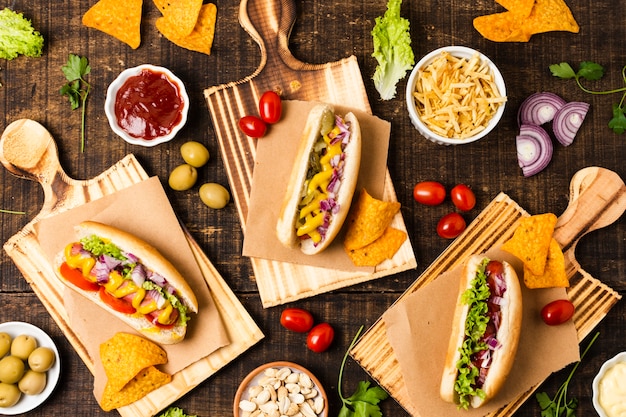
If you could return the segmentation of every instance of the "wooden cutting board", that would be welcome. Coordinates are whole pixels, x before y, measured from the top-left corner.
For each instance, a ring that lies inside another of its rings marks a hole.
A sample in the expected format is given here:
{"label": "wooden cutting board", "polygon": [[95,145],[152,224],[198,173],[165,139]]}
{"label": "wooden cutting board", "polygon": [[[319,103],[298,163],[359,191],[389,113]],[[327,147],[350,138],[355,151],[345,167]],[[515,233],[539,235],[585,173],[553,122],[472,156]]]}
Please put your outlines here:
{"label": "wooden cutting board", "polygon": [[[129,155],[95,178],[82,181],[74,180],[65,173],[59,163],[56,143],[48,131],[40,124],[31,120],[24,119],[13,122],[6,128],[0,140],[0,161],[12,173],[20,177],[39,182],[44,190],[44,206],[34,219],[4,244],[4,248],[63,332],[90,371],[94,374],[94,362],[84,345],[80,335],[70,327],[68,314],[62,297],[65,285],[55,276],[55,272],[38,240],[34,226],[41,219],[55,215],[146,180],[148,176],[133,155]],[[142,399],[118,410],[123,417],[137,417],[152,416],[169,405],[229,363],[264,337],[251,317],[186,229],[185,234],[219,311],[231,342],[228,346],[221,348],[173,375],[172,382],[149,394]]]}
{"label": "wooden cutting board", "polygon": [[[226,168],[234,201],[237,207],[244,233],[248,209],[255,158],[256,140],[249,138],[240,131],[237,124],[239,119],[245,115],[258,113],[258,101],[263,92],[270,90],[278,91],[284,99],[318,101],[355,108],[367,112],[371,111],[361,73],[356,57],[352,56],[336,62],[319,65],[308,64],[295,59],[288,49],[288,37],[295,22],[296,8],[294,0],[243,0],[240,5],[239,18],[241,24],[261,49],[261,62],[256,71],[245,79],[205,89],[205,96]],[[250,258],[263,306],[268,307],[277,305],[414,268],[417,264],[409,239],[393,259],[382,264],[372,273],[347,272],[262,259]],[[383,200],[397,201],[392,181],[387,170]],[[394,220],[394,227],[407,231],[400,212]]]}
{"label": "wooden cutting board", "polygon": [[[614,172],[599,167],[588,167],[576,173],[570,182],[570,200],[567,209],[561,214],[555,227],[554,236],[564,252],[567,274],[570,280],[570,286],[567,291],[570,299],[576,307],[574,319],[579,340],[583,340],[605,316],[611,308],[622,296],[583,270],[575,258],[575,248],[581,237],[592,231],[609,225],[616,221],[626,210],[626,187],[622,179]],[[481,253],[501,244],[512,236],[519,220],[529,214],[509,197],[502,192],[481,212],[462,235],[458,238],[435,260],[395,303],[401,303],[406,296],[420,289],[446,271],[455,267],[471,254]],[[387,338],[384,320],[380,318],[361,338],[350,353],[357,362],[413,416],[419,415],[409,399],[399,363]],[[507,406],[488,415],[492,417],[511,416],[533,393],[537,387],[533,387]]]}

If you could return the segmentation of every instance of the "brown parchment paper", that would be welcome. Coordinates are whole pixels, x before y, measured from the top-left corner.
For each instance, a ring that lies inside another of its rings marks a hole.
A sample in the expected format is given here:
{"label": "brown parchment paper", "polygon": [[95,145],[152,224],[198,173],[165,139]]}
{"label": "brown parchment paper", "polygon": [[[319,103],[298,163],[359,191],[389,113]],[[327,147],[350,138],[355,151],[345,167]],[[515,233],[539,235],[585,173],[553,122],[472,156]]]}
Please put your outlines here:
{"label": "brown parchment paper", "polygon": [[[523,301],[523,324],[514,365],[502,389],[494,399],[478,409],[458,410],[456,405],[445,402],[439,397],[439,390],[459,287],[459,281],[463,265],[447,272],[392,307],[383,316],[387,337],[398,360],[408,394],[420,416],[482,416],[499,409],[544,380],[552,373],[573,362],[580,360],[577,334],[573,321],[559,326],[546,326],[540,318],[540,309],[550,301],[567,297],[565,289],[561,288],[530,290],[521,282]],[[498,249],[492,249],[485,254],[492,259],[505,260],[513,266],[521,280],[522,264],[516,257]]]}
{"label": "brown parchment paper", "polygon": [[[206,282],[190,248],[180,224],[157,177],[153,177],[135,185],[49,218],[43,219],[35,225],[36,231],[42,248],[51,262],[67,243],[75,239],[74,226],[84,220],[93,220],[114,226],[132,233],[151,244],[179,270],[193,289],[198,300],[199,314],[192,314],[186,338],[178,344],[161,346],[167,351],[168,363],[159,367],[162,371],[173,374],[220,348],[230,343],[227,333]],[[106,377],[99,358],[99,345],[118,332],[137,333],[129,326],[71,289],[65,288],[64,297],[70,325],[85,345],[95,365],[94,394],[99,401],[106,383]]]}
{"label": "brown parchment paper", "polygon": [[[374,271],[374,268],[355,267],[345,252],[342,245],[343,238],[342,234],[338,235],[330,246],[321,253],[313,256],[304,254],[297,248],[286,248],[277,240],[275,228],[307,117],[311,109],[319,103],[308,101],[283,101],[283,116],[278,124],[270,126],[267,135],[258,141],[251,190],[249,208],[245,229],[243,252],[244,256],[350,271]],[[364,187],[374,198],[382,199],[383,195],[391,125],[386,121],[356,109],[334,105],[335,113],[343,115],[350,111],[354,113],[359,121],[362,137],[362,145],[360,170],[355,195]]]}

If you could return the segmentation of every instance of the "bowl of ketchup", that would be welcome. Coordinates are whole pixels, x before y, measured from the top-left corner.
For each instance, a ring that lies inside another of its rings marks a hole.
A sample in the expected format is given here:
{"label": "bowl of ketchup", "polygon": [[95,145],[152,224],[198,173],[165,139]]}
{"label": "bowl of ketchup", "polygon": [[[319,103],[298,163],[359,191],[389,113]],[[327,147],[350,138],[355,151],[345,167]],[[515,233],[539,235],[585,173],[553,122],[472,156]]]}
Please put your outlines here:
{"label": "bowl of ketchup", "polygon": [[147,64],[143,64],[122,71],[114,81],[109,85],[105,101],[105,112],[112,130],[128,143],[150,147],[166,142],[174,138],[181,128],[186,124],[189,107],[189,99],[183,82],[166,68]]}

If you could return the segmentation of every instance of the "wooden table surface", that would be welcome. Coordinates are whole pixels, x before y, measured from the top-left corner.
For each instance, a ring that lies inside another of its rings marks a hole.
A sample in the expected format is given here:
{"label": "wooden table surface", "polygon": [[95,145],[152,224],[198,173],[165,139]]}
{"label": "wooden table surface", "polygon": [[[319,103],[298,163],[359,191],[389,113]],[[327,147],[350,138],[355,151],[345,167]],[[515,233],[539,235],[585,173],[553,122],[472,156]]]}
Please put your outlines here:
{"label": "wooden table surface", "polygon": [[[596,61],[606,68],[605,78],[590,85],[598,90],[625,86],[621,71],[626,62],[626,10],[617,0],[568,1],[581,29],[578,34],[555,32],[533,36],[529,43],[493,43],[482,38],[472,27],[472,18],[502,10],[492,0],[438,2],[405,0],[401,13],[411,21],[411,35],[416,59],[438,47],[457,43],[481,50],[499,66],[506,81],[509,99],[502,122],[489,136],[476,144],[454,147],[437,146],[421,137],[409,122],[403,93],[407,78],[398,83],[399,94],[391,101],[381,101],[371,79],[377,62],[371,57],[374,19],[385,12],[385,2],[370,0],[358,2],[314,0],[297,2],[297,20],[290,37],[290,48],[296,58],[309,63],[325,63],[356,55],[374,114],[392,123],[388,165],[418,262],[417,269],[288,304],[311,310],[318,321],[329,321],[336,330],[336,339],[329,351],[318,355],[306,349],[304,336],[286,331],[278,323],[283,306],[262,308],[249,260],[241,256],[243,236],[234,204],[216,212],[203,206],[195,189],[179,193],[166,188],[172,207],[266,335],[265,339],[173,404],[199,416],[230,416],[233,398],[240,380],[254,367],[272,360],[292,360],[314,371],[329,393],[330,416],[338,414],[341,403],[337,394],[338,370],[344,353],[360,325],[371,326],[450,242],[437,237],[435,230],[438,219],[451,210],[451,203],[432,208],[418,205],[412,198],[412,188],[418,181],[437,180],[450,187],[464,181],[475,191],[478,205],[464,216],[469,223],[501,190],[531,213],[562,213],[568,205],[570,179],[576,171],[589,166],[602,166],[625,178],[626,134],[617,135],[608,128],[612,103],[620,102],[621,94],[591,96],[580,91],[573,82],[552,78],[547,66],[560,62]],[[199,171],[199,184],[209,181],[229,185],[203,94],[204,88],[241,79],[253,73],[259,64],[260,50],[238,23],[238,1],[217,1],[218,13],[215,42],[210,56],[184,50],[159,35],[153,24],[159,13],[150,0],[144,2],[141,46],[135,51],[109,36],[81,25],[81,17],[95,1],[91,0],[38,1],[12,0],[1,4],[24,13],[47,40],[43,57],[0,62],[0,96],[1,130],[17,118],[32,118],[47,127],[57,141],[62,166],[71,178],[88,180],[132,152],[150,175],[157,175],[166,186],[169,172],[182,161],[178,149],[186,140],[199,140],[211,150],[212,160]],[[103,109],[107,86],[121,70],[144,62],[168,67],[185,82],[192,101],[189,122],[174,141],[150,149],[127,144],[111,133]],[[62,373],[58,388],[44,405],[28,414],[34,416],[79,415],[104,416],[92,394],[93,377],[5,252],[0,258],[1,321],[25,321],[40,327],[51,335],[61,351]],[[567,148],[556,146],[552,162],[544,172],[525,179],[517,165],[515,144],[517,107],[526,96],[537,91],[553,91],[566,99],[588,101],[592,107],[575,142]],[[577,259],[585,270],[622,294],[626,293],[626,220],[623,215],[615,224],[585,236],[578,245]],[[597,328],[601,334],[569,385],[569,395],[579,399],[577,416],[595,416],[591,400],[591,381],[603,362],[626,348],[626,309],[620,301]],[[38,214],[44,198],[39,184],[19,179],[0,168],[1,209],[25,211],[25,215],[0,213],[2,242],[6,241]],[[58,92],[65,81],[61,68],[70,52],[88,57],[92,70],[87,77],[93,88],[87,104],[87,140],[85,152],[80,152],[80,116]],[[354,361],[348,361],[343,388],[351,393],[358,381],[369,377]],[[539,389],[553,395],[568,375],[570,367],[550,377]],[[409,415],[391,398],[381,404],[384,417]],[[536,401],[532,397],[514,415],[535,417],[541,413]]]}

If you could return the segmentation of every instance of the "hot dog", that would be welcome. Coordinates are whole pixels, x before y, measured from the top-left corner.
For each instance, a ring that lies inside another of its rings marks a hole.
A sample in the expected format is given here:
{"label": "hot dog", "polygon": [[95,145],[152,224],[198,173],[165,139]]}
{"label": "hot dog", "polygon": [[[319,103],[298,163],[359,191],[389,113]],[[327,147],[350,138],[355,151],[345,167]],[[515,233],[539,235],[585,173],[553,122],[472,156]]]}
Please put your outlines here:
{"label": "hot dog", "polygon": [[75,227],[77,239],[67,244],[63,251],[55,257],[54,264],[57,275],[68,287],[84,296],[117,317],[148,338],[160,344],[173,344],[181,341],[185,338],[190,312],[197,313],[198,303],[195,295],[185,280],[172,264],[153,247],[146,242],[129,233],[101,223],[86,220]]}
{"label": "hot dog", "polygon": [[336,114],[332,106],[325,104],[318,104],[310,111],[303,132],[292,170],[276,227],[277,237],[284,246],[292,248],[299,246],[303,253],[311,255],[321,252],[329,245],[339,232],[348,213],[356,187],[361,159],[361,134],[359,122],[354,114],[350,112],[343,117]]}
{"label": "hot dog", "polygon": [[465,263],[460,282],[460,289],[453,320],[451,334],[440,389],[440,396],[446,401],[458,404],[458,408],[480,407],[494,397],[503,385],[511,369],[517,349],[522,321],[522,296],[518,278],[513,268],[508,263],[489,259],[482,255],[472,255]]}

